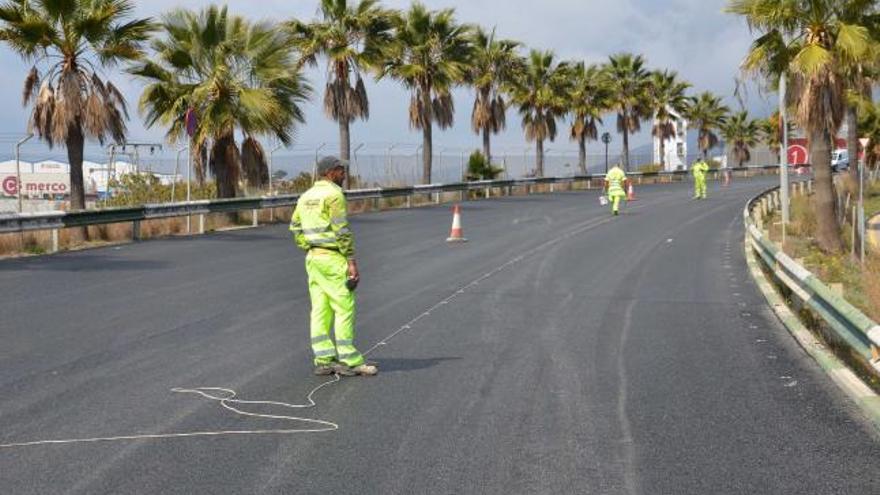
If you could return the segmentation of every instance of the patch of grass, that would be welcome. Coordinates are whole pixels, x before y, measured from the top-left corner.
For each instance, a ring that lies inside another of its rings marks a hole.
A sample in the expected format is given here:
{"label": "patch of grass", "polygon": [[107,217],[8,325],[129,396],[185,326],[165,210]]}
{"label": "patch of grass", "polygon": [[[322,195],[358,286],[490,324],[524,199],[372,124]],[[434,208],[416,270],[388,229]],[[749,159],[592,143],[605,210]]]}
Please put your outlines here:
{"label": "patch of grass", "polygon": [[[844,298],[875,321],[880,321],[880,255],[868,252],[864,266],[851,256],[851,225],[846,223],[842,226],[841,235],[845,247],[844,252],[836,254],[824,253],[818,246],[813,235],[817,226],[811,198],[807,197],[792,197],[791,221],[784,250],[790,256],[801,261],[803,265],[826,284],[842,284]],[[771,239],[777,242],[781,242],[781,218],[777,212],[770,216],[768,223]],[[880,189],[875,192],[880,197]]]}

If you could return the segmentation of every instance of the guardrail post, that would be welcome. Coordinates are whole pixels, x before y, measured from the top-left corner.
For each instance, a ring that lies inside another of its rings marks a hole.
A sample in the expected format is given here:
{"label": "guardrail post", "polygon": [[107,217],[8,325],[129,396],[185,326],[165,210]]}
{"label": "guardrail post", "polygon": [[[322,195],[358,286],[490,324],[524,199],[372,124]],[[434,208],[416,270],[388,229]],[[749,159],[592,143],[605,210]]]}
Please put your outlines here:
{"label": "guardrail post", "polygon": [[378,211],[381,209],[380,206],[380,198],[374,198],[372,201],[372,209]]}
{"label": "guardrail post", "polygon": [[134,220],[132,223],[132,240],[135,241],[139,241],[141,238],[141,231],[140,233],[141,222],[138,220]]}
{"label": "guardrail post", "polygon": [[204,234],[205,232],[205,214],[199,214],[199,226],[198,230],[199,234]]}
{"label": "guardrail post", "polygon": [[53,229],[51,232],[51,242],[52,240],[51,249],[51,253],[55,253],[59,251],[60,247],[59,246],[59,229]]}
{"label": "guardrail post", "polygon": [[551,183],[550,186],[550,192],[553,193],[555,192],[555,183]]}
{"label": "guardrail post", "polygon": [[406,200],[405,204],[407,209],[411,209],[412,207],[412,195],[410,194],[406,196]]}
{"label": "guardrail post", "polygon": [[441,204],[441,193],[438,192],[434,194],[434,203],[438,205]]}
{"label": "guardrail post", "polygon": [[486,187],[484,190],[486,200],[487,198],[488,200],[491,196],[491,189],[490,187]]}
{"label": "guardrail post", "polygon": [[253,208],[252,213],[252,226],[256,228],[259,224],[258,210]]}

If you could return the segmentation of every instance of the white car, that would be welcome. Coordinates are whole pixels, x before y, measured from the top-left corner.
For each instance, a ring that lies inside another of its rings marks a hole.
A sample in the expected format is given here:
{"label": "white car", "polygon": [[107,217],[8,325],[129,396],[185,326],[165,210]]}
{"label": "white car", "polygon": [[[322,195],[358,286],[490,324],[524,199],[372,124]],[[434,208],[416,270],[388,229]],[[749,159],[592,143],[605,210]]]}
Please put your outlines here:
{"label": "white car", "polygon": [[845,149],[839,149],[832,152],[831,167],[833,172],[837,172],[842,170],[846,170],[849,168],[849,164],[848,151]]}

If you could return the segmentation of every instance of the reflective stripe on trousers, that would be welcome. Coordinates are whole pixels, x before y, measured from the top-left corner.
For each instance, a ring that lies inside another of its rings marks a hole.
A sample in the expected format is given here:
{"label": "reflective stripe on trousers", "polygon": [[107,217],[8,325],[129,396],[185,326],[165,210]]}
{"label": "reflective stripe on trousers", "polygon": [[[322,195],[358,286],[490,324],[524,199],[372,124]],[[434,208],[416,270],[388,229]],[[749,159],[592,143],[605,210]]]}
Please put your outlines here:
{"label": "reflective stripe on trousers", "polygon": [[[357,366],[364,363],[364,358],[353,345],[355,336],[355,296],[345,285],[348,275],[348,262],[341,254],[333,252],[310,253],[306,256],[306,269],[309,279],[309,291],[312,306],[310,336],[316,365],[327,364],[335,360],[349,366]],[[331,339],[331,327],[334,335]]]}

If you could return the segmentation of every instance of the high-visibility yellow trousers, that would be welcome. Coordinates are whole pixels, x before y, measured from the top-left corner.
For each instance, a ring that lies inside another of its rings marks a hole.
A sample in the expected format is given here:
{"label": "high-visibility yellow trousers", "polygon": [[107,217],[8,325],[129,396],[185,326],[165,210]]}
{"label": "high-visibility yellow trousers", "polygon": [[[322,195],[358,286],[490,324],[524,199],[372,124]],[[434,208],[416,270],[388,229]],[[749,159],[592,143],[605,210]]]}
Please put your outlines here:
{"label": "high-visibility yellow trousers", "polygon": [[694,184],[695,190],[694,194],[694,198],[701,198],[705,199],[707,196],[707,180],[705,176],[701,177],[695,177]]}
{"label": "high-visibility yellow trousers", "polygon": [[615,192],[609,192],[608,195],[609,202],[611,203],[611,209],[613,213],[619,212],[619,207],[621,201],[626,199],[626,194],[622,190]]}
{"label": "high-visibility yellow trousers", "polygon": [[[355,330],[355,294],[346,287],[348,275],[348,261],[340,254],[332,251],[312,249],[306,257],[306,270],[309,281],[309,290],[312,308],[311,313],[310,335],[315,365],[325,365],[337,361],[351,367],[358,366],[364,363],[364,358],[354,346]],[[331,338],[331,327],[334,333]]]}

